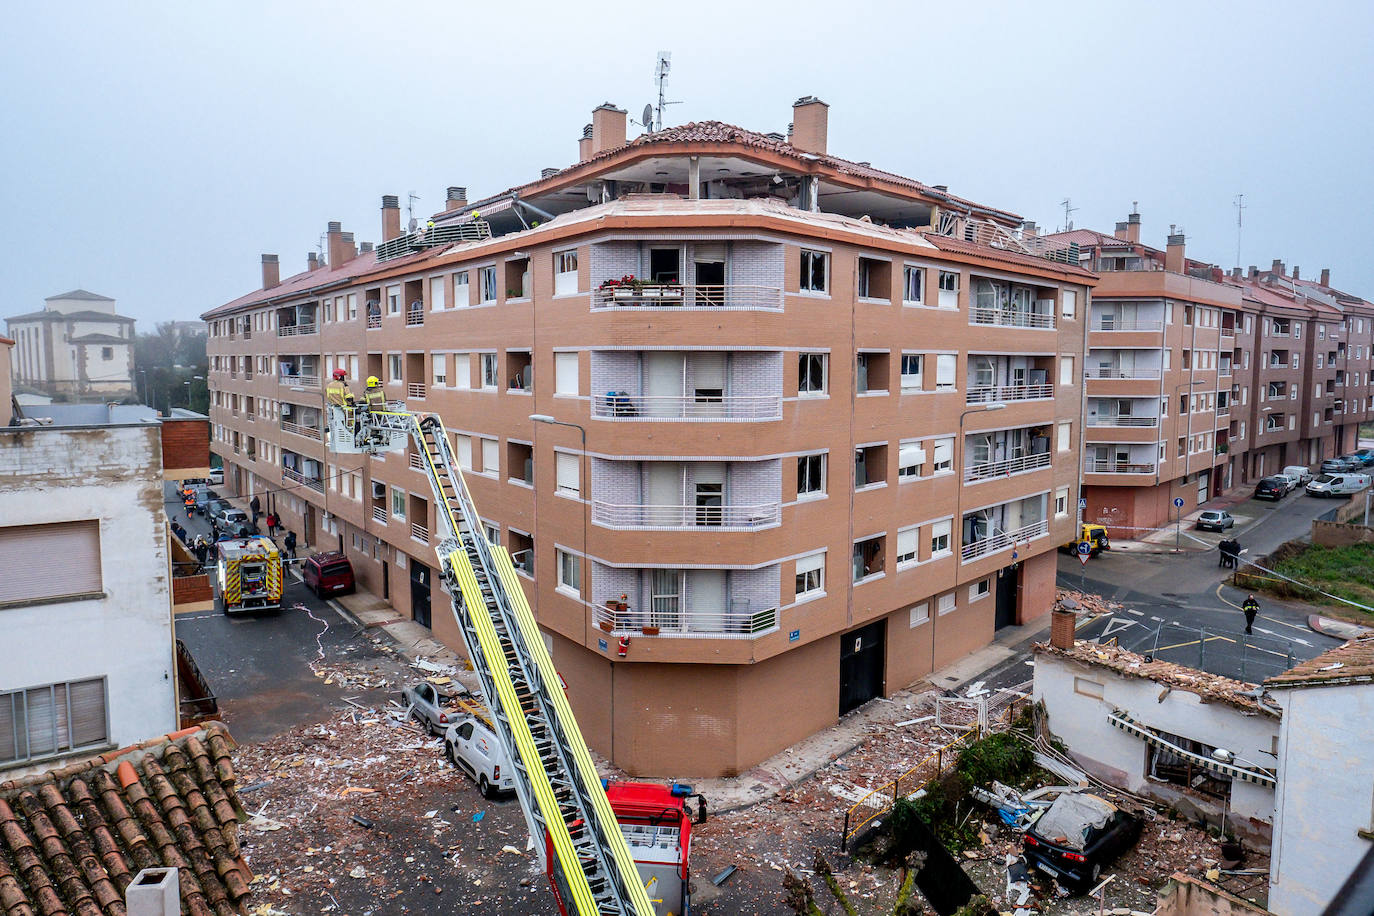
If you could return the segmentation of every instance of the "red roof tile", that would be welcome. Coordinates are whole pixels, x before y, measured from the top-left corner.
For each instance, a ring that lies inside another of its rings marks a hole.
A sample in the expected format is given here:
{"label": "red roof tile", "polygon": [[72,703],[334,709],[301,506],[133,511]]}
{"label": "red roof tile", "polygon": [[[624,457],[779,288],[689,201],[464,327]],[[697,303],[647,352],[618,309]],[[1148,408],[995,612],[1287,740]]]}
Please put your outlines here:
{"label": "red roof tile", "polygon": [[1374,681],[1374,635],[1367,635],[1353,639],[1338,647],[1329,650],[1286,671],[1265,681],[1265,686],[1273,688],[1288,688],[1302,686],[1341,686],[1356,683],[1369,683]]}

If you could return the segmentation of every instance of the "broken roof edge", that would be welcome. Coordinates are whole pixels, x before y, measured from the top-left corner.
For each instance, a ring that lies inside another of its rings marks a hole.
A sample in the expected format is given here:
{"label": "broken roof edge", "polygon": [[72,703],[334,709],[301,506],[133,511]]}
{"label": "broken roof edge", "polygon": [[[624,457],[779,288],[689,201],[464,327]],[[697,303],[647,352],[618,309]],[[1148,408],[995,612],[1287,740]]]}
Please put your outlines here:
{"label": "broken roof edge", "polygon": [[1112,671],[1123,676],[1153,681],[1169,688],[1192,693],[1205,702],[1215,701],[1225,703],[1241,710],[1281,718],[1282,710],[1273,700],[1263,695],[1261,686],[1225,677],[1171,662],[1158,660],[1146,661],[1144,656],[1113,646],[1106,646],[1079,640],[1071,651],[1045,643],[1032,644],[1033,655],[1049,654],[1090,666]]}
{"label": "broken roof edge", "polygon": [[1264,687],[1272,689],[1285,689],[1301,687],[1322,687],[1355,686],[1374,683],[1374,634],[1356,637],[1299,664],[1282,673],[1265,680]]}

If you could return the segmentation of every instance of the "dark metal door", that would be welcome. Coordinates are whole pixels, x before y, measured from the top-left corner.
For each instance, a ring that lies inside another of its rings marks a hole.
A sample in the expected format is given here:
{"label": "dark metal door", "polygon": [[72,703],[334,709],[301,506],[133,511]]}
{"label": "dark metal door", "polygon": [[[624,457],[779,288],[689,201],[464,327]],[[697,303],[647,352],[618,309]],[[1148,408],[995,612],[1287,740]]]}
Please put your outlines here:
{"label": "dark metal door", "polygon": [[840,687],[839,715],[843,715],[868,701],[883,694],[884,682],[884,666],[885,620],[880,620],[841,636]]}
{"label": "dark metal door", "polygon": [[995,585],[995,630],[1016,623],[1018,600],[1019,566],[1002,568],[997,575]]}
{"label": "dark metal door", "polygon": [[426,627],[431,627],[431,590],[430,586],[431,570],[423,564],[410,560],[411,601],[412,615],[416,622]]}

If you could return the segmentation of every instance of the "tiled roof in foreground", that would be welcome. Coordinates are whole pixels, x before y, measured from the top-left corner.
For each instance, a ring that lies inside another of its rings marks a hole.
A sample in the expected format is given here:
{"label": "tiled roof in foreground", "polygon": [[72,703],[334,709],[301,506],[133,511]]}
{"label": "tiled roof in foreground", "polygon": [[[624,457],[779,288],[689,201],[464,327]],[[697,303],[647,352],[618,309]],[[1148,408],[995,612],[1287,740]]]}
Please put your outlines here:
{"label": "tiled roof in foreground", "polygon": [[1325,652],[1265,681],[1265,687],[1280,688],[1306,686],[1342,686],[1374,683],[1374,634],[1358,637]]}
{"label": "tiled roof in foreground", "polygon": [[183,913],[192,916],[243,916],[252,875],[240,856],[237,834],[239,807],[229,755],[235,744],[224,726],[212,721],[202,728],[190,729],[31,777],[0,783],[0,916],[125,916],[124,890],[142,868],[178,867]]}

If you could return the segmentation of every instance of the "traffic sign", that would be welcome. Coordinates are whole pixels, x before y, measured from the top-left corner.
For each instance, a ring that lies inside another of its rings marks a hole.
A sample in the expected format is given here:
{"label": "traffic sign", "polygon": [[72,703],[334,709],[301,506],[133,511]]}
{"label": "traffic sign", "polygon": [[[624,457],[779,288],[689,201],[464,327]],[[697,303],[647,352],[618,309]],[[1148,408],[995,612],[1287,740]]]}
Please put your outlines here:
{"label": "traffic sign", "polygon": [[1085,552],[1078,555],[1078,559],[1080,560],[1080,564],[1085,567],[1088,561],[1090,556],[1088,553]]}
{"label": "traffic sign", "polygon": [[1177,508],[1182,508],[1185,502],[1182,497],[1176,497],[1173,501],[1173,505]]}
{"label": "traffic sign", "polygon": [[1091,546],[1089,542],[1083,541],[1078,544],[1076,549],[1079,556],[1085,558],[1091,555]]}
{"label": "traffic sign", "polygon": [[1082,510],[1087,508],[1087,499],[1080,497],[1078,500],[1078,509]]}

